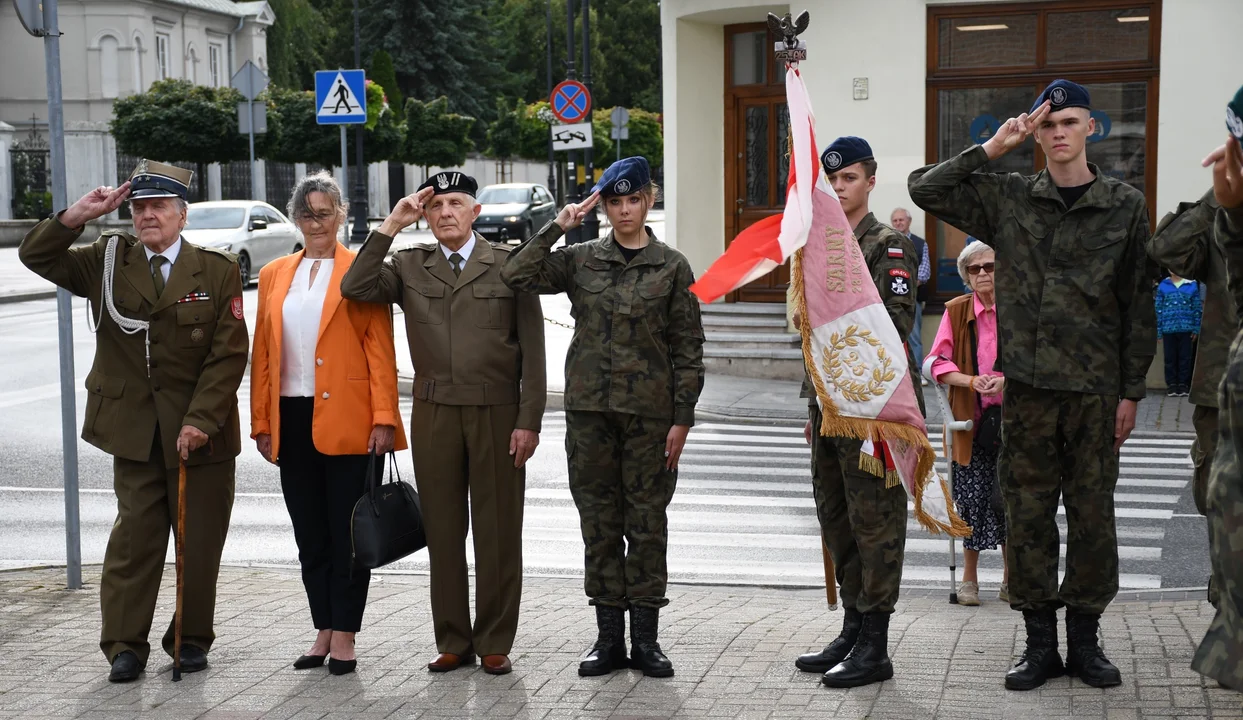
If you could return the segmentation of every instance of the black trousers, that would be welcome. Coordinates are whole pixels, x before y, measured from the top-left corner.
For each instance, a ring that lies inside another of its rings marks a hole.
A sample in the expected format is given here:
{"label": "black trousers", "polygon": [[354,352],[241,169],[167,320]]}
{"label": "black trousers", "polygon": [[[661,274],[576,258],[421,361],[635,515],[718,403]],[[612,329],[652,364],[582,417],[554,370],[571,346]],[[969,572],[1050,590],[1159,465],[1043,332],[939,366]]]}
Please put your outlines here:
{"label": "black trousers", "polygon": [[1164,349],[1165,379],[1168,387],[1172,389],[1177,388],[1187,392],[1190,386],[1194,362],[1194,344],[1190,333],[1163,334]]}
{"label": "black trousers", "polygon": [[[352,511],[357,500],[364,494],[368,455],[324,455],[314,447],[312,432],[314,398],[282,397],[280,401],[281,422],[279,464],[284,499],[293,525],[305,587],[315,629],[358,633],[360,629],[368,591],[370,572],[363,567],[351,568],[352,544],[350,530]],[[377,479],[383,471],[383,457],[376,462]]]}

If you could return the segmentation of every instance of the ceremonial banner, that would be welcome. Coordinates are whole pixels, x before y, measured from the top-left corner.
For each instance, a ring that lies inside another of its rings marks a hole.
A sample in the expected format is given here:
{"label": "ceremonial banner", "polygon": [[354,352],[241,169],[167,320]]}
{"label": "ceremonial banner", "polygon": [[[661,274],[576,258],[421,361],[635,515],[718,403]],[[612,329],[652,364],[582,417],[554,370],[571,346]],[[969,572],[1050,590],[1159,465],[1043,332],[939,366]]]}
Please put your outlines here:
{"label": "ceremonial banner", "polygon": [[738,235],[721,258],[690,289],[707,303],[761,276],[791,258],[792,301],[801,319],[804,359],[824,418],[818,433],[830,437],[850,437],[865,440],[859,466],[890,486],[901,482],[913,500],[915,519],[931,531],[966,537],[971,531],[953,511],[946,482],[933,471],[935,453],[927,438],[924,420],[920,412],[904,345],[886,311],[840,203],[821,170],[809,98],[798,68],[789,68],[786,80],[792,147],[787,201],[783,215],[756,223]]}

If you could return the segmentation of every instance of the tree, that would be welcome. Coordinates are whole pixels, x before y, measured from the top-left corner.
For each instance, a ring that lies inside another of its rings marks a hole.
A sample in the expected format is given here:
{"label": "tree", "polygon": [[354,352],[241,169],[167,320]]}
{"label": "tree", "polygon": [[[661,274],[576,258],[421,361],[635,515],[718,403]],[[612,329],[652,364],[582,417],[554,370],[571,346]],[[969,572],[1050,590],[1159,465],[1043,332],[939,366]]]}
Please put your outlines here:
{"label": "tree", "polygon": [[389,105],[394,108],[404,108],[404,101],[397,80],[392,58],[390,54],[383,50],[378,50],[372,55],[369,76],[383,88]]}
{"label": "tree", "polygon": [[[492,42],[506,49],[504,63],[510,77],[511,94],[530,102],[548,99],[547,74],[547,53],[546,0],[496,0],[496,8],[489,16]],[[552,0],[551,11],[553,22],[553,85],[566,78],[566,0]],[[605,66],[605,57],[601,48],[599,10],[592,6],[592,92],[595,99],[607,93],[613,72]],[[578,0],[572,0],[576,6],[575,39],[576,71],[581,79],[581,16],[577,15]]]}
{"label": "tree", "polygon": [[402,156],[405,162],[426,168],[433,167],[453,167],[463,164],[472,145],[469,135],[476,121],[473,117],[450,113],[448,99],[442,96],[428,104],[410,97],[406,102],[405,116],[406,122],[406,135]]}
{"label": "tree", "polygon": [[598,44],[604,62],[592,66],[603,70],[605,81],[601,89],[593,89],[599,107],[618,105],[657,112],[661,111],[661,81],[662,75],[660,7],[657,0],[597,0],[592,4],[599,17],[599,31],[592,37]]}
{"label": "tree", "polygon": [[277,21],[267,30],[268,72],[272,84],[285,88],[307,90],[314,88],[314,71],[332,68],[326,57],[336,36],[335,26],[325,21],[324,14],[309,0],[268,0]]}
{"label": "tree", "polygon": [[[248,137],[238,132],[237,104],[243,101],[241,94],[231,88],[214,88],[195,85],[186,80],[164,80],[154,83],[148,91],[115,101],[110,129],[121,152],[160,161],[195,163],[200,177],[205,177],[203,165],[249,159]],[[280,145],[283,128],[282,119],[269,117],[269,133],[256,136],[256,154],[261,157],[270,145]]]}
{"label": "tree", "polygon": [[[621,141],[621,157],[642,156],[646,158],[653,170],[663,165],[663,131],[658,114],[635,108],[629,110],[628,139]],[[603,109],[594,112],[593,123],[593,131],[599,132],[598,128],[603,124],[607,126],[605,132],[611,130],[611,108]],[[609,154],[605,156],[595,155],[595,167],[600,168],[606,167],[617,159],[615,140]]]}
{"label": "tree", "polygon": [[[271,88],[268,94],[270,100],[269,123],[275,115],[282,128],[280,142],[270,145],[263,157],[277,162],[312,163],[327,167],[339,166],[341,162],[339,126],[319,125],[316,120],[317,109],[313,92]],[[379,85],[369,82],[367,88],[368,124],[364,126],[364,157],[367,162],[378,162],[400,158],[404,144],[405,133],[401,117],[381,101],[385,93]],[[354,126],[346,126],[349,132],[347,139],[347,161],[352,164],[356,162],[355,145],[352,135]]]}
{"label": "tree", "polygon": [[511,103],[503,98],[497,98],[497,119],[490,124],[487,134],[488,147],[487,154],[502,161],[507,160],[518,154],[521,141],[522,124],[526,110],[526,105],[519,99],[515,103]]}

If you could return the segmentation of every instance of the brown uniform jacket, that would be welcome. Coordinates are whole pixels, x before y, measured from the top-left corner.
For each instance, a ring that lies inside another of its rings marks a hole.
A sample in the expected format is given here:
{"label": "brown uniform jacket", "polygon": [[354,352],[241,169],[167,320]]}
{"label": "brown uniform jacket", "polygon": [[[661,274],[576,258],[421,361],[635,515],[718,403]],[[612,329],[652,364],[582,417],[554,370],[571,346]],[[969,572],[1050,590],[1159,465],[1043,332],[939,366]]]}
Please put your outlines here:
{"label": "brown uniform jacket", "polygon": [[476,234],[474,248],[459,277],[455,275],[439,245],[418,246],[396,252],[390,260],[384,259],[394,238],[372,231],[340,285],[346,299],[377,303],[396,303],[404,309],[410,353],[415,372],[414,398],[449,405],[520,405],[516,428],[539,431],[547,398],[545,348],[542,308],[537,295],[513,292],[500,280],[499,270],[510,248],[492,244]]}
{"label": "brown uniform jacket", "polygon": [[[184,239],[164,290],[158,298],[143,244],[126,232],[108,231],[90,246],[70,247],[79,235],[53,218],[40,223],[24,238],[18,254],[23,264],[35,273],[78,296],[87,298],[92,317],[99,318],[94,361],[85,382],[88,395],[82,438],[107,453],[140,463],[149,459],[158,425],[166,469],[178,467],[176,440],[184,424],[194,426],[209,436],[209,443],[190,455],[188,465],[201,465],[233,459],[241,452],[237,392],[246,370],[249,342],[242,310],[242,291],[237,263],[232,255],[191,245]],[[116,324],[102,304],[102,284],[105,250],[110,237],[119,238],[113,275],[113,293],[116,310],[123,316],[150,322],[150,375],[147,366],[144,333],[126,334]]]}

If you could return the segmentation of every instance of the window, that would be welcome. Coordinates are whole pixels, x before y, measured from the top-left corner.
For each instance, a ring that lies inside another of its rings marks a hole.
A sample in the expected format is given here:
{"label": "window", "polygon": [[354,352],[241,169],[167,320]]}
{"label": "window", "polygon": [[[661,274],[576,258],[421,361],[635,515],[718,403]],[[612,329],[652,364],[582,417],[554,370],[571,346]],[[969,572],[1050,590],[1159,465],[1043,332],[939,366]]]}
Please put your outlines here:
{"label": "window", "polygon": [[264,219],[266,219],[269,225],[282,224],[286,222],[274,209],[266,208],[264,210]]}
{"label": "window", "polygon": [[209,47],[209,78],[211,87],[222,87],[222,68],[221,59],[222,53],[221,46],[212,43]]}
{"label": "window", "polygon": [[[1150,215],[1155,207],[1155,171],[1160,0],[1053,0],[1049,2],[928,7],[928,88],[927,162],[939,162],[988,139],[1003,121],[1029,110],[1038,93],[1052,80],[1064,77],[1084,85],[1090,93],[1095,130],[1087,139],[1086,156],[1103,174],[1122,180],[1145,193]],[[966,234],[929,216],[925,227],[933,263],[932,289],[939,299],[947,299],[963,291],[955,261],[966,241]],[[986,167],[985,171],[1033,174],[1045,167],[1045,156],[1031,140]]]}
{"label": "window", "polygon": [[157,77],[161,80],[167,79],[171,77],[170,55],[170,40],[168,35],[160,33],[156,35],[156,45]]}
{"label": "window", "polygon": [[99,40],[100,60],[101,93],[103,98],[116,98],[119,94],[119,41],[115,36],[107,35]]}

